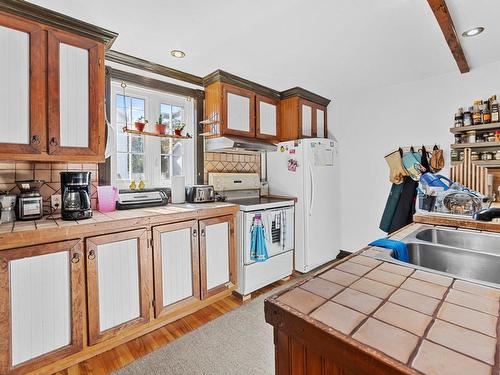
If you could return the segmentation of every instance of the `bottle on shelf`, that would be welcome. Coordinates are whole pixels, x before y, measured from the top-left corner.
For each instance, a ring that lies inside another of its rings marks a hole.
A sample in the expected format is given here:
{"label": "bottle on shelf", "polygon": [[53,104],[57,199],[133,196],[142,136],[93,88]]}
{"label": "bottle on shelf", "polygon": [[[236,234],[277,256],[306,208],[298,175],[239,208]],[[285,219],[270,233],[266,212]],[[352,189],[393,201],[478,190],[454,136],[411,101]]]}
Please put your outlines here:
{"label": "bottle on shelf", "polygon": [[499,114],[499,103],[498,103],[496,95],[494,95],[490,98],[491,118],[491,122],[498,122],[500,121]]}
{"label": "bottle on shelf", "polygon": [[454,126],[457,127],[465,126],[464,125],[464,114],[463,109],[461,106],[455,114]]}
{"label": "bottle on shelf", "polygon": [[474,102],[472,114],[473,125],[480,125],[481,123],[481,112],[480,105],[481,101],[476,100]]}
{"label": "bottle on shelf", "polygon": [[463,125],[466,126],[470,126],[473,124],[472,117],[472,107],[470,107],[464,111],[463,116]]}
{"label": "bottle on shelf", "polygon": [[481,123],[484,124],[489,124],[491,121],[491,115],[489,107],[489,102],[490,101],[486,100],[482,102],[481,109]]}

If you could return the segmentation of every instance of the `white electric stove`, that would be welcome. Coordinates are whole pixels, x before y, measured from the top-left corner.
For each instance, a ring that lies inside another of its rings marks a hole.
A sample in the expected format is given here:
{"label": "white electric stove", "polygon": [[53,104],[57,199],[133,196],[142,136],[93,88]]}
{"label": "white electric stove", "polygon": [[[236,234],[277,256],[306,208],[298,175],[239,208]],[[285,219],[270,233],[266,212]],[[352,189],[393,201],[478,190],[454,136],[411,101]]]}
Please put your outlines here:
{"label": "white electric stove", "polygon": [[[237,216],[237,263],[238,269],[237,292],[246,297],[254,291],[292,274],[293,268],[294,230],[295,221],[294,214],[295,201],[291,198],[265,197],[260,197],[260,179],[257,173],[209,173],[209,184],[214,186],[215,191],[223,197],[226,202],[240,204],[240,210]],[[263,262],[254,262],[250,257],[251,230],[256,214],[260,216],[263,224],[269,258]]]}

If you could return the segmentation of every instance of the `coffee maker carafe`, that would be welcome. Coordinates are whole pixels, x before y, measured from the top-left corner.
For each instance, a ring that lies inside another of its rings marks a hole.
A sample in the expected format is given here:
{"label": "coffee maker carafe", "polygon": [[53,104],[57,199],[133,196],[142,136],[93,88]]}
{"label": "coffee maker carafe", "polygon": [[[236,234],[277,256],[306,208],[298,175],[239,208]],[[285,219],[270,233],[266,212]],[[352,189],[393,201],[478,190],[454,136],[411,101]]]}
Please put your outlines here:
{"label": "coffee maker carafe", "polygon": [[63,220],[78,220],[92,218],[91,199],[91,172],[60,172],[61,186],[61,196],[62,200],[61,211],[61,216]]}

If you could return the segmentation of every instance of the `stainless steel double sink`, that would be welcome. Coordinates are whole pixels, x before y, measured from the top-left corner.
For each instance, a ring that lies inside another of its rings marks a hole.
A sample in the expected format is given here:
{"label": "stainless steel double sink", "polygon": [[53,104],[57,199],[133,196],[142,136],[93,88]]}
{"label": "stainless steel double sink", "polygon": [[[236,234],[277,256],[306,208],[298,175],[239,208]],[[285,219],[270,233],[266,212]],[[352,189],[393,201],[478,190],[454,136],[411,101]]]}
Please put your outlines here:
{"label": "stainless steel double sink", "polygon": [[[422,226],[401,240],[407,244],[409,259],[412,267],[444,275],[475,282],[495,287],[500,287],[500,234],[491,233],[461,229],[427,226]],[[388,250],[375,257],[395,264],[409,265],[393,258],[393,252]]]}

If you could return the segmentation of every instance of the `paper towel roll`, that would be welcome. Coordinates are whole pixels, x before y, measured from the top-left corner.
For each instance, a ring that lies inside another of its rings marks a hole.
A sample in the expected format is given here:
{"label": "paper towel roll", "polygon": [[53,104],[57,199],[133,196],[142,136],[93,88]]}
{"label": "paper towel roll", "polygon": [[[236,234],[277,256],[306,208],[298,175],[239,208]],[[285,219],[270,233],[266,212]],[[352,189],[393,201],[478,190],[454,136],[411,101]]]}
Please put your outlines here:
{"label": "paper towel roll", "polygon": [[177,204],[186,202],[185,201],[185,176],[172,176],[171,183],[171,199],[172,203]]}

